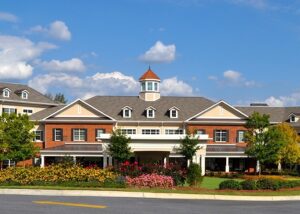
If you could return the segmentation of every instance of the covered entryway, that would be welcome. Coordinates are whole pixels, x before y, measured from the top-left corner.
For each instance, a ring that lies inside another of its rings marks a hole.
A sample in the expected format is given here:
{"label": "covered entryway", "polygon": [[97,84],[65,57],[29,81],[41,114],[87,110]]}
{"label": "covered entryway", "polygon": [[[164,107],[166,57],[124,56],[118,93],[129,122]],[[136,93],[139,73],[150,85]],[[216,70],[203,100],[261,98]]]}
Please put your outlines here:
{"label": "covered entryway", "polygon": [[136,151],[135,153],[134,151],[135,159],[139,164],[149,164],[154,163],[164,165],[166,165],[168,162],[170,152],[152,151]]}

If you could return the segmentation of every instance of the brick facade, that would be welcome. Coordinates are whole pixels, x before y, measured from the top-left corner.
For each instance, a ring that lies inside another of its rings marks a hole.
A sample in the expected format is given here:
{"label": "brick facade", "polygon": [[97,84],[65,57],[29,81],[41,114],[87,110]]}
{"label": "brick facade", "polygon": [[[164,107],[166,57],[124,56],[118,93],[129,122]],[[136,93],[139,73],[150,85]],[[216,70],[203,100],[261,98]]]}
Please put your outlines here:
{"label": "brick facade", "polygon": [[[87,142],[96,142],[96,129],[105,129],[105,133],[111,133],[113,128],[113,124],[90,124],[70,123],[52,123],[50,124],[45,124],[45,148],[50,148],[62,145],[66,142],[72,142],[72,129],[78,129],[76,128],[82,129],[86,129],[87,131]],[[64,130],[63,131],[63,141],[53,141],[53,129],[55,128]]]}

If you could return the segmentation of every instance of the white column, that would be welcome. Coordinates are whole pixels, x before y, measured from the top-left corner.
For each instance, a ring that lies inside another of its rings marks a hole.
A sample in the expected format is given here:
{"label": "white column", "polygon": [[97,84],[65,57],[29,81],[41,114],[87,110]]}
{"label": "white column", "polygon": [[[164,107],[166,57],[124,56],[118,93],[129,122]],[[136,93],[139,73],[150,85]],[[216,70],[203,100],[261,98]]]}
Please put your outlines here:
{"label": "white column", "polygon": [[260,163],[261,162],[257,161],[256,168],[256,169],[257,174],[260,170]]}
{"label": "white column", "polygon": [[164,158],[163,162],[165,163],[163,163],[165,168],[166,168],[167,164],[167,157],[164,157]]}
{"label": "white column", "polygon": [[73,156],[73,162],[75,166],[76,164],[76,156]]}
{"label": "white column", "polygon": [[187,167],[191,166],[190,165],[190,161],[191,163],[190,159],[188,160],[187,161]]}
{"label": "white column", "polygon": [[41,161],[40,166],[42,169],[45,165],[45,158],[42,154],[41,157]]}
{"label": "white column", "polygon": [[282,169],[281,162],[279,162],[278,165],[278,171],[281,171]]}
{"label": "white column", "polygon": [[11,160],[9,158],[8,163],[8,167],[12,166],[11,165]]}
{"label": "white column", "polygon": [[226,161],[225,170],[226,173],[229,173],[229,157],[226,157]]}
{"label": "white column", "polygon": [[204,176],[205,174],[205,156],[203,155],[201,155],[201,175]]}
{"label": "white column", "polygon": [[105,153],[103,156],[103,169],[107,167],[107,156]]}
{"label": "white column", "polygon": [[111,166],[112,166],[112,157],[110,155],[108,159],[109,160],[108,165]]}

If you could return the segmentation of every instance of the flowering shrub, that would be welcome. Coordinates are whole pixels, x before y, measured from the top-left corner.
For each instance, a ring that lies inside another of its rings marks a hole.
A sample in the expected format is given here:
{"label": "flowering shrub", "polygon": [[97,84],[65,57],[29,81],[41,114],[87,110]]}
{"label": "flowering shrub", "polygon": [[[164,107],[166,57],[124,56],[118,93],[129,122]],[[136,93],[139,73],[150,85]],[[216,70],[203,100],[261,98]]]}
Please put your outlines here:
{"label": "flowering shrub", "polygon": [[172,177],[170,176],[159,175],[154,173],[155,174],[144,174],[134,178],[126,177],[126,183],[128,186],[139,187],[143,187],[156,188],[154,187],[163,188],[171,188],[174,186],[174,182]]}
{"label": "flowering shrub", "polygon": [[23,168],[19,167],[14,167],[8,168],[0,172],[0,183],[14,183],[23,185],[39,183],[52,183],[75,182],[94,182],[103,183],[109,181],[113,181],[116,179],[117,175],[113,172],[96,168],[89,168],[87,169],[77,165],[71,166],[67,166],[60,164],[52,165],[44,168],[34,167]]}

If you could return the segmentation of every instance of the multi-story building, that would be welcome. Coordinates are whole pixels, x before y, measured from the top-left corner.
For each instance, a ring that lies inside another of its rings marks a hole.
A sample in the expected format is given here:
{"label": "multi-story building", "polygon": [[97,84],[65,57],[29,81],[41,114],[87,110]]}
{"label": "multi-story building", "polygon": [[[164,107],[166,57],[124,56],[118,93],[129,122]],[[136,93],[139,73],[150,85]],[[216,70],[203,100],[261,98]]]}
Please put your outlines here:
{"label": "multi-story building", "polygon": [[43,145],[40,152],[41,166],[58,161],[67,156],[71,157],[76,161],[84,164],[95,163],[102,167],[110,166],[113,161],[109,154],[107,147],[111,132],[115,129],[119,129],[131,138],[130,146],[137,162],[142,163],[155,161],[164,164],[171,162],[180,162],[184,159],[178,150],[181,140],[189,133],[194,133],[199,140],[200,148],[194,157],[194,162],[201,164],[203,174],[207,171],[254,171],[257,166],[257,162],[245,154],[246,143],[244,142],[245,124],[248,117],[255,111],[270,115],[271,125],[283,122],[288,122],[300,132],[300,107],[271,107],[263,105],[253,105],[246,107],[239,107],[233,106],[223,101],[216,102],[202,97],[172,97],[160,95],[160,79],[150,68],[140,79],[141,90],[138,96],[96,96],[86,100],[79,99],[67,105],[56,105],[30,115],[31,120],[35,121],[40,125],[36,127],[36,133],[41,133],[41,137],[36,138],[36,142]]}

